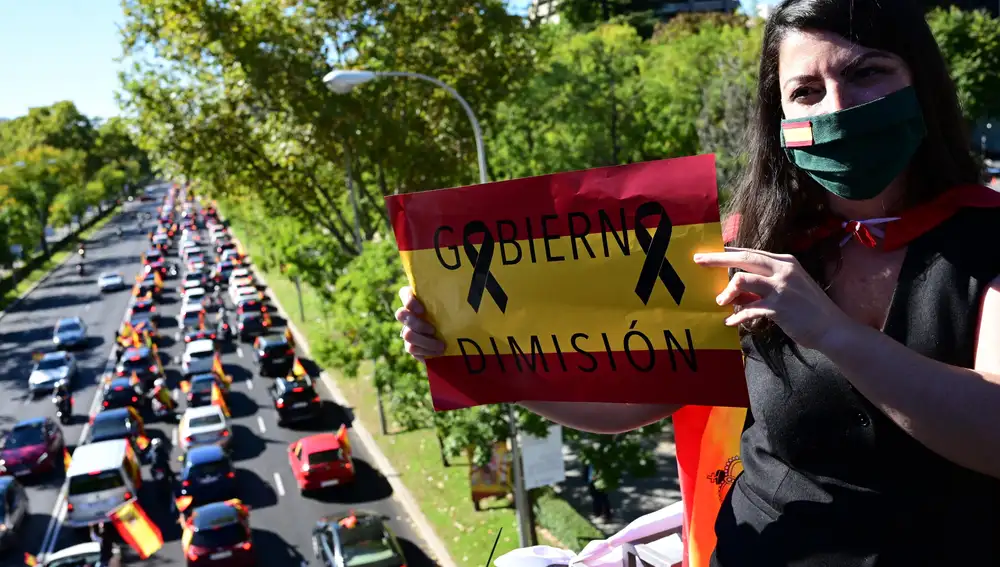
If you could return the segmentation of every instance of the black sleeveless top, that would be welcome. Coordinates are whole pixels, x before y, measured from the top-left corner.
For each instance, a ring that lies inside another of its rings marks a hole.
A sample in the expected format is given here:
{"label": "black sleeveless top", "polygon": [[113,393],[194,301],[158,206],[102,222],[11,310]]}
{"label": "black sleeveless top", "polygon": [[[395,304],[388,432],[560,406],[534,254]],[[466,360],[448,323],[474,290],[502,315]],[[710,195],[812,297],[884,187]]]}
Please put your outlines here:
{"label": "black sleeveless top", "polygon": [[[958,466],[921,445],[857,392],[830,361],[816,350],[786,348],[782,357],[786,371],[785,382],[764,363],[750,341],[745,341],[747,378],[751,404],[740,445],[745,472],[735,482],[723,504],[716,525],[718,540],[713,567],[768,566],[941,566],[1000,565],[1000,480]],[[1000,209],[965,209],[910,244],[887,316],[885,333],[915,351],[949,365],[972,368],[981,298],[991,281],[1000,274],[1000,254],[996,247],[996,231],[1000,229]]]}

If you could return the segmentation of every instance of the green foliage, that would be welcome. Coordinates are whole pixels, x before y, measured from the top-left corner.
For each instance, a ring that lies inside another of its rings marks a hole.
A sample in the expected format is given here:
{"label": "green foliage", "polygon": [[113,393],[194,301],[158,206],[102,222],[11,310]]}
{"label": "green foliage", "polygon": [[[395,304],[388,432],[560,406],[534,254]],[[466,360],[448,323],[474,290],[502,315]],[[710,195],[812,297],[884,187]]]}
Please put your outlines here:
{"label": "green foliage", "polygon": [[936,8],[928,14],[927,20],[949,67],[967,118],[971,121],[985,117],[1000,116],[1000,74],[996,73],[1000,65],[1000,20],[983,11],[964,11],[952,6],[950,9]]}
{"label": "green foliage", "polygon": [[558,497],[551,488],[540,488],[534,490],[534,509],[537,522],[545,527],[557,540],[575,551],[579,551],[591,541],[604,539],[605,535],[583,518],[564,500]]}

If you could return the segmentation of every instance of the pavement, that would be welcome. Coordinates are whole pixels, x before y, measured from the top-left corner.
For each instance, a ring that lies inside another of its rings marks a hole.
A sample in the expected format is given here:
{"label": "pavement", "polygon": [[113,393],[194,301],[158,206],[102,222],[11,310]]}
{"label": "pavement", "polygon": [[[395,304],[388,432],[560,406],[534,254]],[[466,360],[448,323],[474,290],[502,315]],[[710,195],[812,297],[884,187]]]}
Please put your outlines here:
{"label": "pavement", "polygon": [[[385,456],[371,454],[355,432],[350,433],[358,475],[355,485],[318,496],[300,496],[287,461],[287,445],[302,437],[320,431],[335,431],[343,422],[351,426],[352,417],[347,409],[336,403],[324,386],[316,387],[325,403],[323,422],[295,430],[279,426],[266,387],[271,379],[257,376],[249,346],[233,343],[223,347],[224,370],[235,378],[229,405],[234,419],[234,455],[241,498],[250,506],[255,545],[260,565],[319,565],[312,555],[311,529],[315,521],[325,515],[352,510],[371,510],[392,518],[390,523],[403,545],[409,567],[437,565],[424,551],[427,547],[403,506],[393,495],[393,487],[377,465]],[[0,319],[0,430],[8,429],[19,420],[56,414],[49,397],[33,399],[26,393],[33,352],[50,349],[53,325],[59,317],[79,315],[89,327],[90,344],[77,353],[81,371],[72,383],[76,413],[74,424],[62,427],[72,450],[86,434],[89,419],[100,404],[97,383],[111,363],[112,339],[130,303],[130,291],[100,294],[95,281],[99,271],[119,271],[129,280],[140,270],[140,259],[147,246],[145,230],[140,234],[130,216],[138,210],[155,213],[157,203],[133,202],[89,240],[86,276],[76,275],[75,260],[61,266]],[[23,565],[23,552],[44,555],[87,540],[83,534],[60,525],[59,518],[66,508],[62,488],[64,476],[61,472],[50,477],[27,481],[30,514],[18,539],[22,548],[0,559],[0,566]],[[140,489],[140,502],[163,533],[165,546],[142,565],[184,565],[179,528],[167,502],[157,501],[152,482]],[[178,399],[179,362],[184,342],[178,340],[175,318],[181,306],[176,293],[177,279],[168,279],[160,307],[161,357],[167,369],[168,382]],[[149,421],[146,430],[171,446],[176,445],[176,425],[169,422]],[[126,232],[121,240],[114,235],[117,226]],[[149,467],[144,465],[144,479],[150,479]],[[276,325],[285,323],[275,316]]]}

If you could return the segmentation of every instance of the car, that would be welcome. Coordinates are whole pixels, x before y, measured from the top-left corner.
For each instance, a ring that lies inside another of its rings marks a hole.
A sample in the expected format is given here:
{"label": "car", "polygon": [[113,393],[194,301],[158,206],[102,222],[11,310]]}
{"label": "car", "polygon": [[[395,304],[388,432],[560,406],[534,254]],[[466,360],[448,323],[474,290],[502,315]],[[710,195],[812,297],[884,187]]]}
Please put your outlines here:
{"label": "car", "polygon": [[131,378],[115,378],[105,383],[103,394],[102,406],[105,410],[132,407],[139,409],[144,408],[148,403],[144,395],[144,392],[140,384],[133,384]]}
{"label": "car", "polygon": [[25,535],[23,532],[24,524],[29,515],[29,498],[26,491],[19,481],[12,477],[2,477],[0,481],[0,526],[4,526],[0,531],[0,551],[6,552],[12,548],[19,546],[21,538]]}
{"label": "car", "polygon": [[249,508],[237,499],[212,503],[194,508],[185,522],[181,539],[182,547],[188,567],[254,567],[257,562],[249,519]]}
{"label": "car", "polygon": [[349,512],[324,517],[317,522],[312,532],[313,549],[317,559],[324,565],[346,567],[405,567],[406,559],[397,537],[388,525],[389,517],[371,511],[354,510]]}
{"label": "car", "polygon": [[0,474],[12,475],[17,477],[48,473],[62,468],[64,451],[66,447],[63,431],[51,417],[42,417],[19,421],[0,440]]}
{"label": "car", "polygon": [[230,299],[235,306],[237,304],[244,299],[257,299],[259,300],[263,298],[263,294],[254,286],[234,287],[230,286],[228,290]]}
{"label": "car", "polygon": [[118,439],[125,439],[130,441],[134,448],[138,448],[138,439],[146,436],[144,422],[135,409],[131,407],[103,410],[91,418],[88,432],[87,443],[94,443]]}
{"label": "car", "polygon": [[185,311],[188,306],[195,306],[195,305],[204,307],[203,303],[205,299],[209,297],[205,288],[197,287],[199,288],[193,288],[187,289],[183,295],[182,312]]}
{"label": "car", "polygon": [[149,390],[153,382],[158,378],[165,378],[165,373],[156,348],[147,346],[133,347],[126,349],[115,368],[115,374],[120,377],[130,377],[135,374],[145,389]]}
{"label": "car", "polygon": [[149,296],[158,297],[162,291],[162,279],[158,272],[151,272],[146,274],[138,281],[133,290],[134,297],[144,297]]}
{"label": "car", "polygon": [[200,328],[203,323],[207,320],[207,313],[203,306],[199,303],[195,304],[184,304],[180,312],[177,317],[178,326],[183,330]]}
{"label": "car", "polygon": [[236,269],[236,265],[231,262],[219,262],[212,270],[210,277],[217,284],[221,286],[227,285],[232,272]]}
{"label": "car", "polygon": [[259,375],[264,376],[284,377],[290,372],[295,356],[295,350],[284,335],[272,335],[259,336],[254,340],[253,353],[258,365]]}
{"label": "car", "polygon": [[188,382],[187,391],[187,407],[201,407],[213,404],[212,396],[214,387],[217,387],[224,397],[228,395],[229,386],[223,379],[213,373],[205,373],[192,376]]}
{"label": "car", "polygon": [[185,410],[178,427],[178,434],[181,447],[184,451],[197,446],[214,444],[228,450],[232,440],[232,434],[230,420],[219,405],[210,405],[193,408],[189,407]]}
{"label": "car", "polygon": [[238,315],[236,328],[236,332],[242,342],[250,342],[257,337],[266,334],[269,330],[271,326],[271,322],[270,317],[267,312],[247,312]]}
{"label": "car", "polygon": [[193,271],[189,269],[183,279],[182,288],[185,289],[195,287],[205,287],[207,284],[207,278],[201,270],[197,270]]}
{"label": "car", "polygon": [[187,261],[186,268],[188,272],[201,272],[207,267],[205,261],[200,259]]}
{"label": "car", "polygon": [[190,343],[201,340],[216,340],[218,336],[217,331],[213,329],[197,329],[186,332],[184,336],[184,343]]}
{"label": "car", "polygon": [[160,250],[154,249],[149,249],[143,256],[142,261],[142,265],[145,266],[159,262],[164,262],[164,257]]}
{"label": "car", "polygon": [[228,261],[235,263],[240,263],[241,259],[238,251],[234,249],[230,249],[223,251],[219,257],[219,261],[223,262]]}
{"label": "car", "polygon": [[149,297],[137,299],[133,304],[129,312],[129,317],[139,314],[150,314],[150,319],[155,321],[157,317],[157,309],[155,301]]}
{"label": "car", "polygon": [[87,336],[88,330],[86,323],[79,317],[69,317],[58,320],[53,333],[53,344],[58,348],[71,348],[86,345],[88,338]]}
{"label": "car", "polygon": [[92,541],[75,545],[47,554],[44,559],[44,562],[39,564],[40,567],[89,567],[96,566],[101,558],[101,543]]}
{"label": "car", "polygon": [[146,332],[150,334],[151,338],[155,339],[158,333],[156,322],[159,316],[153,311],[148,312],[140,312],[131,314],[128,320],[129,325],[139,333]]}
{"label": "car", "polygon": [[181,497],[186,496],[191,498],[189,506],[193,508],[209,503],[229,500],[238,497],[235,468],[229,455],[215,444],[191,448],[184,456],[179,476]]}
{"label": "car", "polygon": [[268,305],[262,300],[255,298],[251,298],[241,297],[240,301],[236,305],[236,314],[239,315],[250,312],[258,312],[262,313],[270,311]]}
{"label": "car", "polygon": [[122,274],[118,272],[102,272],[98,277],[97,281],[99,289],[102,293],[118,291],[128,288],[128,286]]}
{"label": "car", "polygon": [[58,383],[70,385],[77,372],[77,362],[75,356],[68,352],[60,350],[42,355],[30,373],[28,383],[29,392],[36,397],[38,393],[51,392]]}
{"label": "car", "polygon": [[247,287],[256,289],[254,278],[251,276],[243,276],[241,277],[231,277],[229,283],[229,288],[247,288]]}
{"label": "car", "polygon": [[189,374],[189,366],[193,360],[204,359],[212,359],[216,357],[218,353],[214,340],[210,339],[203,339],[195,341],[186,344],[181,360],[182,368],[182,373],[186,375]]}
{"label": "car", "polygon": [[279,425],[288,423],[312,420],[319,417],[322,405],[311,378],[307,376],[289,376],[280,380],[276,380],[269,386],[268,391],[271,396],[277,415]]}
{"label": "car", "polygon": [[288,445],[288,454],[289,464],[300,491],[304,493],[354,482],[356,474],[350,444],[347,438],[347,427],[342,425],[337,434],[326,432],[305,437]]}

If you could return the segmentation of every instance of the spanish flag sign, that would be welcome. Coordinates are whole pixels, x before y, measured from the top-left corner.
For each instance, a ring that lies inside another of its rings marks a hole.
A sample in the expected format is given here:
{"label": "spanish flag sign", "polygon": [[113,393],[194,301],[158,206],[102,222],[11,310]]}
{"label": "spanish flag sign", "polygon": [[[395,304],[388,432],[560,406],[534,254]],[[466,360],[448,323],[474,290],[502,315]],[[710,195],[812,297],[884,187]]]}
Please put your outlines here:
{"label": "spanish flag sign", "polygon": [[163,537],[159,528],[148,516],[137,501],[131,501],[118,508],[111,516],[114,524],[123,538],[139,555],[142,560],[146,559],[159,550],[163,544]]}
{"label": "spanish flag sign", "polygon": [[447,346],[444,355],[427,361],[434,408],[444,410],[516,401],[555,401],[687,404],[746,407],[748,400],[737,330],[723,325],[732,308],[717,306],[715,298],[728,284],[728,270],[696,266],[693,254],[723,250],[714,156],[707,155],[549,175],[460,188],[386,197],[387,205],[408,280]]}

